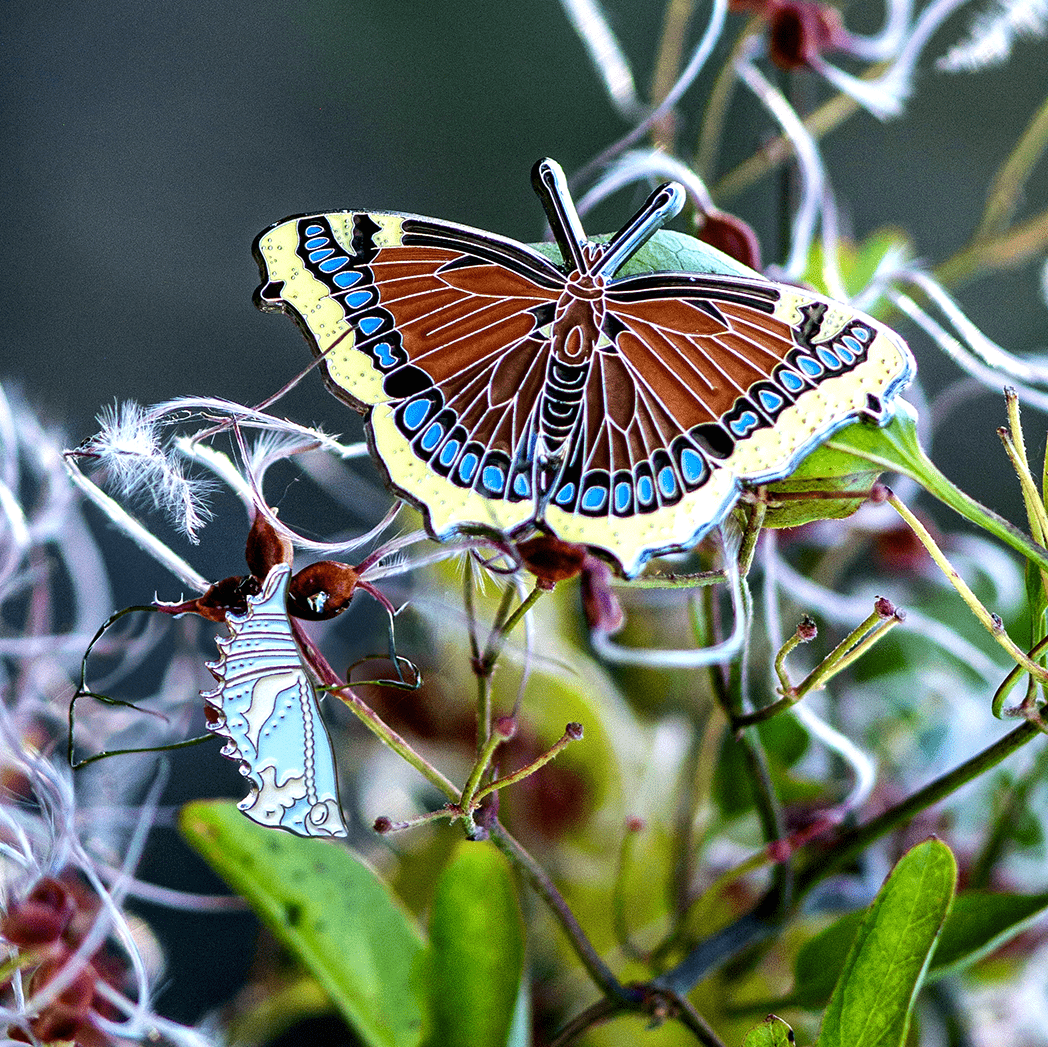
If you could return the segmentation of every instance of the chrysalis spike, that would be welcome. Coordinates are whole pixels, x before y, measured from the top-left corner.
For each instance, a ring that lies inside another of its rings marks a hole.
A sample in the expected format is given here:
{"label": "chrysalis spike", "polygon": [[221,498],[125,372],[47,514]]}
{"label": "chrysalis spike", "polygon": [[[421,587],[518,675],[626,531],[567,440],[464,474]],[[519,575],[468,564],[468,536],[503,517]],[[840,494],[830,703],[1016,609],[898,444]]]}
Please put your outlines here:
{"label": "chrysalis spike", "polygon": [[678,183],[670,182],[662,185],[651,194],[644,205],[622,229],[610,241],[593,275],[609,278],[665,223],[678,214],[686,201],[686,190]]}
{"label": "chrysalis spike", "polygon": [[587,241],[585,233],[571,197],[564,172],[560,165],[550,158],[542,158],[534,166],[532,172],[532,184],[543,206],[553,234],[562,253],[567,270],[585,272],[587,268],[583,249]]}

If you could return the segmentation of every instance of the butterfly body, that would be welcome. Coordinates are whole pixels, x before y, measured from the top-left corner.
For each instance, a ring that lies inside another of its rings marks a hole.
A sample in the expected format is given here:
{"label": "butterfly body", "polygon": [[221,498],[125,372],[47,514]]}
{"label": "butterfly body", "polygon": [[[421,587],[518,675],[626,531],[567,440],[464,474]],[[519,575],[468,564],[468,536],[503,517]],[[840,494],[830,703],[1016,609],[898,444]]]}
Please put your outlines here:
{"label": "butterfly body", "polygon": [[606,244],[586,240],[557,165],[541,160],[532,176],[560,246],[561,264],[514,240],[446,222],[387,212],[334,212],[287,219],[261,234],[255,245],[264,281],[255,298],[261,308],[285,310],[297,320],[321,360],[330,389],[366,415],[369,441],[392,486],[423,510],[434,537],[487,532],[524,538],[539,529],[606,554],[630,577],[657,553],[688,548],[723,518],[744,485],[782,478],[820,441],[858,416],[882,421],[894,396],[912,377],[913,361],[902,339],[870,318],[820,295],[770,282],[738,265],[711,272],[617,273],[683,201],[683,190],[671,183],[655,191],[641,211]]}

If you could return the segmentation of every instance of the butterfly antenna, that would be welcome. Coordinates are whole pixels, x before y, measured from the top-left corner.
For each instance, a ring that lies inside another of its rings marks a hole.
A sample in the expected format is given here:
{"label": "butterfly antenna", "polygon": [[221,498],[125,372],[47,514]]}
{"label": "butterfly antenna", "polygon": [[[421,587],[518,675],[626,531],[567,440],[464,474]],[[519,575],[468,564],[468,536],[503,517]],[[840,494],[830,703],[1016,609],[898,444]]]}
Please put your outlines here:
{"label": "butterfly antenna", "polygon": [[633,217],[610,241],[596,268],[594,275],[610,278],[662,225],[678,214],[686,201],[686,192],[679,183],[669,182],[662,185],[651,194],[643,206]]}
{"label": "butterfly antenna", "polygon": [[588,268],[583,249],[587,241],[585,233],[571,197],[565,174],[560,165],[550,158],[542,158],[532,168],[532,184],[543,205],[554,237],[560,249],[568,271],[586,272]]}

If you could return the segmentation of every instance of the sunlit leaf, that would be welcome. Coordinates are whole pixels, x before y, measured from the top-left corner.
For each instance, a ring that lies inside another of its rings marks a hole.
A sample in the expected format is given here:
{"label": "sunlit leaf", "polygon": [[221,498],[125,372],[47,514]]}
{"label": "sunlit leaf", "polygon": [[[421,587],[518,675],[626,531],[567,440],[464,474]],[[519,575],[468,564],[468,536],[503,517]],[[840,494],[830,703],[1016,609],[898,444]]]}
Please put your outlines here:
{"label": "sunlit leaf", "polygon": [[955,859],[947,846],[936,839],[916,845],[899,861],[868,910],[858,930],[824,1015],[816,1047],[898,1047],[904,1043],[913,1005],[953,898],[957,872]]}
{"label": "sunlit leaf", "polygon": [[769,1015],[763,1022],[748,1033],[742,1047],[794,1047],[796,1041],[791,1027],[775,1015]]}
{"label": "sunlit leaf", "polygon": [[[1048,908],[1048,894],[1012,895],[970,890],[957,895],[946,921],[924,981],[929,983],[964,969],[1015,937]],[[822,1008],[828,1000],[866,910],[843,916],[811,939],[799,951],[794,964],[795,989],[788,997],[772,1004],[781,1007],[790,1004],[812,1009]]]}
{"label": "sunlit leaf", "polygon": [[[849,296],[858,295],[870,285],[878,270],[890,255],[900,258],[912,257],[913,251],[909,237],[905,231],[894,228],[883,228],[873,232],[860,244],[843,237],[835,240],[836,256],[836,265],[845,289]],[[831,293],[824,278],[826,260],[820,240],[816,239],[812,245],[807,267],[802,280],[824,293]],[[865,305],[866,312],[876,315],[885,299],[879,297],[874,303]]]}
{"label": "sunlit leaf", "polygon": [[[691,272],[749,277],[755,276],[753,271],[716,248],[694,237],[674,231],[662,229],[656,232],[618,271],[618,277],[656,272]],[[553,243],[543,242],[530,245],[547,257],[559,263],[563,261],[559,248]],[[614,234],[604,234],[591,237],[596,242],[606,242]]]}
{"label": "sunlit leaf", "polygon": [[[910,477],[922,485],[927,491],[961,515],[1007,544],[1030,560],[1048,569],[1048,553],[1017,528],[963,492],[944,476],[926,455],[919,442],[916,429],[916,414],[911,406],[902,400],[895,400],[896,410],[888,424],[882,427],[860,423],[843,428],[812,454],[816,456],[843,453],[888,472],[897,472]],[[813,455],[803,463],[806,468]]]}
{"label": "sunlit leaf", "polygon": [[419,973],[424,947],[422,937],[400,905],[374,873],[347,850],[328,841],[301,838],[282,831],[264,828],[244,817],[230,801],[202,801],[189,804],[182,809],[180,827],[187,840],[237,893],[244,897],[269,928],[326,990],[333,1002],[367,1047],[415,1047],[420,1041],[423,1017]]}
{"label": "sunlit leaf", "polygon": [[434,1047],[506,1047],[520,993],[524,959],[524,931],[512,874],[504,857],[489,843],[463,842],[440,876],[432,908],[427,973],[431,994],[432,1027],[426,1041]]}

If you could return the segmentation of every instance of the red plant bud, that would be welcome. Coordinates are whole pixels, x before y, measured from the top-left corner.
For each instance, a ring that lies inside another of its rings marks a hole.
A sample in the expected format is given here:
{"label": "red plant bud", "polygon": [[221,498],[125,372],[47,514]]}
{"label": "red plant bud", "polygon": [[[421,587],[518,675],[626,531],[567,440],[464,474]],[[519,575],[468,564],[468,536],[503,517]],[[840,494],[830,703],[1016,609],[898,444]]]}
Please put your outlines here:
{"label": "red plant bud", "polygon": [[245,555],[247,564],[252,575],[259,579],[265,579],[272,567],[279,563],[291,563],[293,559],[293,548],[289,539],[276,531],[268,519],[262,513],[256,513],[254,521],[246,542]]}
{"label": "red plant bud", "polygon": [[499,737],[505,740],[509,740],[515,736],[517,728],[517,723],[515,718],[511,716],[504,716],[497,719],[494,726],[495,732]]}
{"label": "red plant bud", "polygon": [[[73,979],[57,996],[56,1002],[73,1012],[83,1014],[90,1010],[95,991],[95,986],[98,979],[98,973],[92,963],[86,963]],[[60,972],[69,956],[68,952],[66,955],[45,961],[37,969],[30,980],[30,991],[35,992],[41,990]]]}
{"label": "red plant bud", "polygon": [[842,28],[839,16],[835,9],[809,0],[774,0],[768,5],[769,41],[769,54],[775,64],[786,70],[801,68],[825,51],[833,49],[839,42]]}
{"label": "red plant bud", "polygon": [[896,608],[890,599],[879,595],[875,600],[874,608],[879,617],[886,619],[893,618],[896,614]]}
{"label": "red plant bud", "polygon": [[392,828],[392,820],[386,816],[378,816],[373,823],[373,830],[379,834],[384,834],[389,832]]}
{"label": "red plant bud", "polygon": [[164,613],[174,616],[190,613],[196,614],[210,621],[224,623],[230,613],[243,614],[247,611],[247,597],[260,593],[260,586],[257,579],[250,575],[229,577],[214,584],[200,597],[177,604],[157,602],[155,606]]}
{"label": "red plant bud", "polygon": [[25,948],[56,942],[70,922],[75,908],[73,900],[66,888],[58,881],[48,876],[37,882],[24,902],[13,904],[0,922],[0,934],[10,942],[19,947]]}
{"label": "red plant bud", "polygon": [[577,722],[569,722],[565,728],[565,734],[569,736],[572,740],[577,741],[582,739],[584,734],[584,729],[582,724]]}
{"label": "red plant bud", "polygon": [[[873,550],[880,566],[890,571],[901,572],[918,572],[934,566],[929,552],[909,526],[901,522],[875,534]],[[921,517],[921,521],[937,541],[941,541],[941,535],[930,520]]]}
{"label": "red plant bud", "polygon": [[621,605],[610,584],[612,574],[606,564],[592,556],[588,556],[581,578],[581,593],[583,608],[590,628],[608,634],[613,634],[621,628],[625,619]]}
{"label": "red plant bud", "polygon": [[549,535],[541,535],[517,544],[516,548],[526,568],[535,575],[542,587],[552,589],[557,582],[569,579],[581,573],[588,556],[585,546],[562,541]]}
{"label": "red plant bud", "polygon": [[750,225],[740,218],[725,212],[713,211],[704,215],[704,224],[696,231],[697,238],[725,253],[730,257],[755,270],[761,271],[761,256],[759,240]]}
{"label": "red plant bud", "polygon": [[628,833],[637,833],[642,831],[647,827],[645,822],[640,816],[630,816],[626,818],[625,827]]}
{"label": "red plant bud", "polygon": [[804,615],[801,620],[797,628],[797,635],[799,640],[803,642],[809,642],[815,638],[817,634],[817,625],[814,619],[808,615]]}
{"label": "red plant bud", "polygon": [[288,610],[291,615],[306,620],[327,620],[335,617],[347,607],[351,600],[360,576],[354,567],[337,561],[327,560],[317,562],[304,568],[291,578],[288,590]]}

